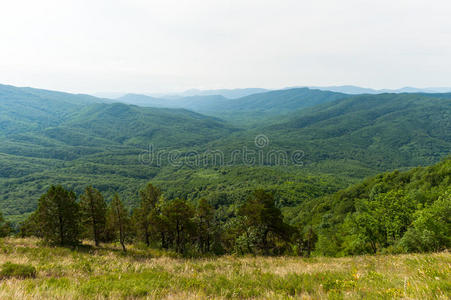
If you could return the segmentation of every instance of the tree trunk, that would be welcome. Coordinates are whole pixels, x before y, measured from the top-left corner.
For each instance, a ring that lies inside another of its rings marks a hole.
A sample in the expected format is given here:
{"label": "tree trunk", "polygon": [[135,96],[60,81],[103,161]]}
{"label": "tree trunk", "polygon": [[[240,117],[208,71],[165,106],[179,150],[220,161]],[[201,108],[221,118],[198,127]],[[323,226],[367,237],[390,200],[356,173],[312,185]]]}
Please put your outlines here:
{"label": "tree trunk", "polygon": [[62,215],[59,215],[59,219],[60,235],[60,245],[63,246],[64,244],[64,231],[63,220],[61,216]]}
{"label": "tree trunk", "polygon": [[122,245],[123,252],[126,252],[127,251],[125,245],[123,237],[121,240],[120,238],[121,247]]}
{"label": "tree trunk", "polygon": [[123,227],[123,221],[121,217],[121,214],[118,207],[116,205],[116,212],[118,217],[119,229],[119,234],[120,242],[124,253],[125,251],[126,253],[125,240],[125,235]]}
{"label": "tree trunk", "polygon": [[96,221],[94,205],[92,197],[90,197],[90,205],[92,222],[93,234],[94,236],[95,246],[99,247],[99,239],[97,229],[97,225]]}
{"label": "tree trunk", "polygon": [[150,245],[150,238],[148,230],[148,228],[146,225],[145,234],[145,241],[148,248]]}
{"label": "tree trunk", "polygon": [[176,252],[179,253],[180,253],[180,233],[179,222],[177,219],[176,226]]}
{"label": "tree trunk", "polygon": [[268,255],[269,253],[267,238],[267,236],[269,232],[268,228],[267,230],[266,228],[265,231],[264,231],[262,240],[263,244],[264,251],[265,255]]}

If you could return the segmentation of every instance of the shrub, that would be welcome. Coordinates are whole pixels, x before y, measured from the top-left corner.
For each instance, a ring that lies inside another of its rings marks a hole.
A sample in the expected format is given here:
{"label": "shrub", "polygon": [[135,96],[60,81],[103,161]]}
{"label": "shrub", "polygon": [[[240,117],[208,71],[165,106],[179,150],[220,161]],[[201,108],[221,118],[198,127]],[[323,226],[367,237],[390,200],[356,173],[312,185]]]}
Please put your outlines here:
{"label": "shrub", "polygon": [[30,265],[20,264],[15,264],[10,262],[6,262],[8,263],[3,264],[2,268],[0,272],[0,278],[11,278],[11,277],[23,279],[26,278],[34,278],[36,275],[36,268]]}

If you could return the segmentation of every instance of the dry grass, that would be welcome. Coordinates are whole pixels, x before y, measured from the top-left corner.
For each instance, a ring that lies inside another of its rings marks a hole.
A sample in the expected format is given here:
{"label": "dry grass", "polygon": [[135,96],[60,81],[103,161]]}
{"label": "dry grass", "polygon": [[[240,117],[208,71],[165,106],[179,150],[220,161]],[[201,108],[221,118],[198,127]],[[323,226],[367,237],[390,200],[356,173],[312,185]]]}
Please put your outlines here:
{"label": "dry grass", "polygon": [[369,256],[338,258],[317,257],[308,259],[295,257],[239,257],[229,256],[205,259],[184,259],[167,256],[172,254],[157,251],[132,249],[125,255],[113,247],[96,248],[86,247],[76,250],[45,247],[36,239],[16,239],[8,238],[0,242],[0,265],[9,262],[34,266],[37,270],[37,278],[19,279],[12,278],[0,280],[0,299],[105,299],[164,298],[168,299],[243,298],[286,299],[292,298],[319,299],[362,299],[390,299],[394,298],[409,299],[450,299],[451,291],[451,253]]}

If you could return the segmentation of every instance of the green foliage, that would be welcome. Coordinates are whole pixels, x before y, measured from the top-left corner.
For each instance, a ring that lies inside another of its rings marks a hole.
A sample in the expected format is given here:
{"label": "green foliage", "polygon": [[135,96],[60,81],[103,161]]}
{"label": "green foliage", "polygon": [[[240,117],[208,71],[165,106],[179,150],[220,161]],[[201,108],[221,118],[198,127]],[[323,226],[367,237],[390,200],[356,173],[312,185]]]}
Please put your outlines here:
{"label": "green foliage", "polygon": [[92,186],[88,186],[85,191],[85,192],[80,198],[80,203],[81,222],[85,227],[88,234],[95,242],[95,245],[98,246],[100,242],[104,238],[106,222],[106,217],[107,205],[104,199],[102,194],[96,189],[95,190]]}
{"label": "green foliage", "polygon": [[[273,195],[265,192],[264,190],[256,190],[238,210],[238,215],[243,217],[243,222],[246,238],[250,239],[251,233],[252,231],[257,237],[257,245],[265,254],[269,254],[272,248],[273,252],[277,242],[270,240],[271,236],[274,239],[279,238],[288,242],[292,229],[288,225],[284,223],[280,209],[276,207]],[[251,248],[249,244],[248,248]]]}
{"label": "green foliage", "polygon": [[384,252],[438,251],[451,247],[449,238],[451,222],[449,216],[450,209],[449,188],[451,181],[451,159],[447,159],[442,162],[431,167],[417,168],[404,172],[395,171],[378,175],[332,195],[310,200],[302,205],[299,209],[299,216],[294,219],[306,224],[315,225],[319,233],[319,239],[317,245],[317,251],[322,254],[329,255],[339,255]]}
{"label": "green foliage", "polygon": [[438,95],[412,94],[384,94],[380,95],[359,95],[317,106],[293,113],[291,117],[277,124],[259,130],[269,137],[272,143],[279,145],[282,149],[287,150],[293,147],[303,150],[305,154],[304,163],[327,160],[350,159],[359,161],[366,165],[383,171],[408,166],[429,165],[437,162],[448,155],[451,144],[450,122],[451,100],[449,94]]}
{"label": "green foliage", "polygon": [[2,213],[0,211],[0,237],[5,237],[9,235],[11,233],[12,229],[11,225],[9,222],[5,222],[5,220]]}
{"label": "green foliage", "polygon": [[52,186],[39,200],[38,209],[32,216],[32,222],[39,230],[42,237],[50,243],[62,246],[71,245],[79,244],[80,228],[80,217],[79,206],[76,200],[76,196],[74,192],[66,190],[61,186]]}
{"label": "green foliage", "polygon": [[212,243],[214,238],[215,230],[215,209],[205,198],[201,198],[198,203],[195,215],[195,221],[197,225],[197,230],[198,248],[202,253],[206,253],[210,252]]}
{"label": "green foliage", "polygon": [[119,240],[123,250],[125,253],[126,249],[125,242],[130,239],[131,227],[131,221],[128,213],[118,195],[119,194],[115,194],[111,203],[108,209],[107,218],[107,227],[112,234],[112,240]]}
{"label": "green foliage", "polygon": [[36,268],[30,265],[24,264],[16,264],[9,262],[2,264],[2,266],[0,272],[0,278],[17,278],[21,279],[30,278],[34,278],[36,275]]}
{"label": "green foliage", "polygon": [[167,221],[168,231],[173,234],[173,241],[175,245],[175,251],[179,253],[185,253],[186,249],[186,245],[190,236],[194,236],[195,229],[195,225],[193,221],[194,215],[195,215],[194,208],[186,202],[186,200],[177,198],[172,200],[163,207],[162,213],[165,217]]}
{"label": "green foliage", "polygon": [[135,209],[134,214],[134,220],[139,234],[144,240],[144,241],[148,247],[150,245],[151,225],[151,217],[155,212],[157,203],[159,202],[161,195],[160,189],[154,186],[150,182],[139,192],[141,200],[139,208]]}
{"label": "green foliage", "polygon": [[400,241],[401,246],[407,251],[412,252],[424,252],[439,251],[451,248],[451,188],[448,188],[444,195],[440,196],[439,199],[423,209],[417,211],[413,217],[414,221]]}

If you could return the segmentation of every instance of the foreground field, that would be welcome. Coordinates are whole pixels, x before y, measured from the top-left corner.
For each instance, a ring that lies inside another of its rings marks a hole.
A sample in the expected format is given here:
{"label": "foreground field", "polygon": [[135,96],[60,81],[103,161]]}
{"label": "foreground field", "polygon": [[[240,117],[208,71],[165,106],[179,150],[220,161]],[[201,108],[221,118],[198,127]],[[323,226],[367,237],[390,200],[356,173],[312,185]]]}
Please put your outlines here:
{"label": "foreground field", "polygon": [[[0,242],[0,261],[3,277],[0,282],[0,299],[84,299],[163,298],[176,299],[199,298],[309,298],[320,299],[361,298],[446,299],[451,297],[451,253],[403,255],[366,256],[343,258],[253,257],[236,257],[230,256],[207,259],[181,259],[157,252],[133,249],[125,255],[112,247],[97,249],[87,246],[77,250],[44,247],[35,239],[17,239],[7,238]],[[25,276],[7,274],[5,264],[10,263],[34,266],[36,273]]]}

